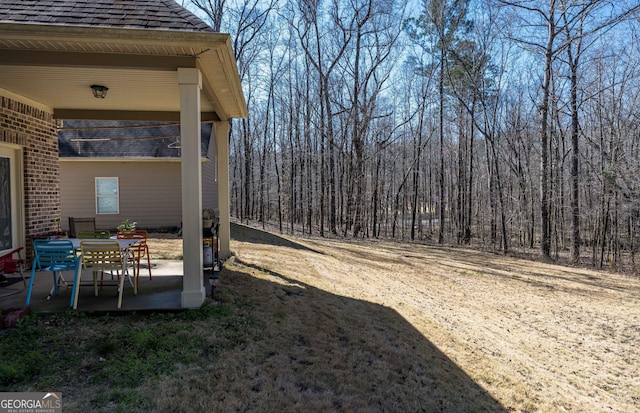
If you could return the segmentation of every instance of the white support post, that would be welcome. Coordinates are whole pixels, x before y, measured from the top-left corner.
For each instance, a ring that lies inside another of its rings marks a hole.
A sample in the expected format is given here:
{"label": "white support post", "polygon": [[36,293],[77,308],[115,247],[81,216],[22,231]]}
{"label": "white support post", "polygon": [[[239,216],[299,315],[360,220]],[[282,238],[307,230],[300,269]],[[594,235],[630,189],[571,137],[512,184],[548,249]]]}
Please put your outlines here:
{"label": "white support post", "polygon": [[181,169],[182,177],[182,227],[183,249],[183,290],[181,296],[181,307],[186,308],[199,308],[205,300],[206,292],[203,281],[202,215],[202,189],[200,127],[201,116],[200,105],[200,91],[202,87],[201,72],[195,68],[178,68],[177,72],[180,91]]}
{"label": "white support post", "polygon": [[231,254],[230,247],[230,189],[229,166],[229,135],[230,127],[229,120],[220,121],[214,122],[215,130],[215,138],[217,154],[217,170],[218,180],[217,184],[218,192],[218,198],[219,218],[220,222],[218,243],[219,247],[219,258],[224,259],[229,258]]}

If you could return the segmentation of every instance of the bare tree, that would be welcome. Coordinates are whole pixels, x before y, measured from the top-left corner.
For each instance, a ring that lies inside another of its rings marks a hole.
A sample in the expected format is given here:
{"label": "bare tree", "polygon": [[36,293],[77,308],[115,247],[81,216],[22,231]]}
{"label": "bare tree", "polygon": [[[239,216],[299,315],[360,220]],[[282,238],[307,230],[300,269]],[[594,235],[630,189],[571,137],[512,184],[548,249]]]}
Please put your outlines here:
{"label": "bare tree", "polygon": [[[288,12],[287,18],[291,27],[297,35],[301,47],[308,61],[314,69],[318,77],[320,110],[320,119],[319,132],[322,137],[321,150],[321,158],[323,162],[328,152],[328,168],[321,168],[321,213],[320,232],[324,236],[324,219],[326,210],[329,216],[329,233],[337,234],[336,208],[337,210],[336,189],[335,139],[333,109],[331,98],[330,79],[334,70],[344,55],[351,40],[352,32],[343,26],[338,11],[338,2],[333,0],[330,15],[334,30],[331,38],[327,40],[323,34],[321,26],[324,16],[321,15],[320,2],[313,0],[298,0]],[[327,187],[329,194],[329,205],[325,207],[324,196]]]}
{"label": "bare tree", "polygon": [[444,243],[445,215],[445,168],[444,145],[445,79],[446,64],[449,55],[458,39],[460,32],[468,29],[469,23],[466,19],[468,0],[423,0],[423,8],[418,18],[410,18],[407,22],[410,37],[419,42],[426,42],[425,47],[436,54],[436,63],[439,73],[439,83],[438,87],[439,103],[439,199],[439,224],[438,243]]}
{"label": "bare tree", "polygon": [[[631,16],[640,9],[640,5],[618,12],[611,2],[599,1],[595,0],[578,4],[566,3],[564,7],[567,11],[562,15],[567,57],[566,61],[570,72],[571,89],[570,94],[571,130],[571,198],[572,220],[572,262],[580,262],[580,246],[581,242],[580,229],[579,186],[580,181],[579,162],[579,125],[578,76],[581,65],[581,59],[584,52],[597,39],[597,35]],[[584,40],[587,39],[586,46]]]}

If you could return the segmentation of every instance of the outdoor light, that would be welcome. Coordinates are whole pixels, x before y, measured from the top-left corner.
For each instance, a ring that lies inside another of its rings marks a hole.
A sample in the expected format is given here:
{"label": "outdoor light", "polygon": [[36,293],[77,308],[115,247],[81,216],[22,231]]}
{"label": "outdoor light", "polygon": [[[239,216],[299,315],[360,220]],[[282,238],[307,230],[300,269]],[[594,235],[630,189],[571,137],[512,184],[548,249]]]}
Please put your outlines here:
{"label": "outdoor light", "polygon": [[100,85],[91,85],[91,87],[93,94],[95,98],[105,98],[107,94],[108,88],[108,87]]}

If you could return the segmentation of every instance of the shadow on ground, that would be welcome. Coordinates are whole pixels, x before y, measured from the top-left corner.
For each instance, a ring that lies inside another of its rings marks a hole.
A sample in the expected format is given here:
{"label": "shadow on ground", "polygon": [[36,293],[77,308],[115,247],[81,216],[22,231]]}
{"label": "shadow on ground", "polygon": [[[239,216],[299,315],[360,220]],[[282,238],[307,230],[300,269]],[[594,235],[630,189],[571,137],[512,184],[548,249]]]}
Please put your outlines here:
{"label": "shadow on ground", "polygon": [[314,252],[322,254],[324,253],[315,250],[272,233],[249,227],[242,224],[231,223],[231,235],[232,239],[249,243],[270,245]]}
{"label": "shadow on ground", "polygon": [[[350,412],[507,412],[505,408],[393,309],[369,302],[332,294],[257,265],[244,263],[240,255],[226,263],[215,295],[221,297],[232,297],[250,308],[251,315],[246,322],[254,324],[253,337],[242,346],[224,353],[195,379],[172,383],[168,387],[212,411],[327,411]],[[251,234],[252,229],[234,227],[234,237],[241,241],[280,242],[279,246],[291,246],[276,236],[263,239],[264,234]],[[182,411],[179,401],[164,407],[173,411]]]}

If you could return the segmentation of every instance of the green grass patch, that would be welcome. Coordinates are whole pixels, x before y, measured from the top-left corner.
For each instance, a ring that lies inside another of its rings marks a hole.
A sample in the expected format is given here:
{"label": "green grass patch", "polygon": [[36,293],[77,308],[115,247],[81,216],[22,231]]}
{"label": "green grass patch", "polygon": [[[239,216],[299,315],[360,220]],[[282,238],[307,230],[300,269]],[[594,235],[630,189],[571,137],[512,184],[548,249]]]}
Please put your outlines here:
{"label": "green grass patch", "polygon": [[233,348],[256,338],[255,325],[247,305],[227,304],[214,304],[208,301],[201,309],[182,312],[145,315],[131,314],[114,317],[106,315],[95,316],[70,312],[52,315],[36,315],[28,318],[15,329],[5,331],[0,337],[0,391],[60,391],[75,398],[79,388],[88,393],[80,403],[96,411],[124,412],[148,410],[151,400],[140,388],[163,377],[171,377],[177,370],[209,363],[220,353],[220,349]]}

